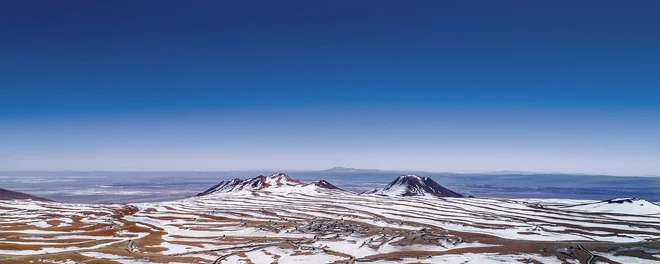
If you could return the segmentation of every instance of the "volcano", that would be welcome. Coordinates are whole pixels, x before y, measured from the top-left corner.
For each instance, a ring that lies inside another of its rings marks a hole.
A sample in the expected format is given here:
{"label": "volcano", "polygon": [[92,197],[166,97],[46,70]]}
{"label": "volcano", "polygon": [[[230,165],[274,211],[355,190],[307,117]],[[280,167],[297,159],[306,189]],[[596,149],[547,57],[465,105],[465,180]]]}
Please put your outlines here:
{"label": "volcano", "polygon": [[197,194],[197,196],[203,196],[215,193],[227,193],[241,191],[245,190],[250,191],[261,191],[259,190],[273,191],[286,188],[287,187],[298,187],[308,189],[317,189],[315,188],[334,190],[341,190],[341,189],[330,183],[324,180],[307,183],[294,179],[283,173],[277,173],[270,176],[265,176],[261,175],[256,177],[242,180],[237,178],[221,182],[201,193]]}
{"label": "volcano", "polygon": [[362,194],[372,194],[388,196],[424,196],[447,197],[463,197],[463,195],[459,194],[444,187],[434,181],[428,177],[422,177],[415,175],[402,175],[383,188],[380,188],[365,192]]}

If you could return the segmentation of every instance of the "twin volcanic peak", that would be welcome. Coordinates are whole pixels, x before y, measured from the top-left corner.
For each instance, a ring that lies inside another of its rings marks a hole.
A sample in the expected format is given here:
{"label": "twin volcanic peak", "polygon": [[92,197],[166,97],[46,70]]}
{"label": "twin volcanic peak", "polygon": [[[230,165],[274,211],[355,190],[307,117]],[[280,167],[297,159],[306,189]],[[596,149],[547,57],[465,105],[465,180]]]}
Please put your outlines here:
{"label": "twin volcanic peak", "polygon": [[241,191],[275,190],[290,187],[300,187],[312,189],[320,188],[322,189],[341,190],[341,189],[324,180],[307,183],[294,179],[283,173],[277,173],[270,176],[265,176],[261,175],[256,177],[242,180],[237,178],[229,180],[223,181],[203,192],[198,194],[197,196],[203,196],[214,193],[227,193]]}
{"label": "twin volcanic peak", "polygon": [[422,177],[415,175],[402,175],[383,188],[380,188],[365,192],[363,194],[374,194],[390,196],[424,196],[447,197],[462,197],[464,196],[442,186],[428,177]]}
{"label": "twin volcanic peak", "polygon": [[[203,196],[216,193],[228,193],[242,191],[255,191],[306,190],[317,190],[321,189],[345,191],[324,180],[307,183],[294,179],[283,173],[277,173],[270,176],[265,176],[261,175],[256,177],[242,180],[237,178],[221,182],[196,196]],[[444,187],[427,177],[422,177],[414,175],[402,175],[383,188],[374,189],[361,194],[371,194],[387,196],[424,196],[447,197],[463,197],[463,196]]]}

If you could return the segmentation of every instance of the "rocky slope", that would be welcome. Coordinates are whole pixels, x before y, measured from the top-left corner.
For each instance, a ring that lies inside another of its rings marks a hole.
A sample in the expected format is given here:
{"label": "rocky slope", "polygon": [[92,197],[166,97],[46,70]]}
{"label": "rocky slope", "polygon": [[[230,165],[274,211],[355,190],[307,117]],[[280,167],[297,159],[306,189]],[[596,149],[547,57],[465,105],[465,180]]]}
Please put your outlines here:
{"label": "rocky slope", "polygon": [[29,199],[37,201],[53,201],[51,200],[23,193],[0,188],[0,200],[8,200],[25,199]]}

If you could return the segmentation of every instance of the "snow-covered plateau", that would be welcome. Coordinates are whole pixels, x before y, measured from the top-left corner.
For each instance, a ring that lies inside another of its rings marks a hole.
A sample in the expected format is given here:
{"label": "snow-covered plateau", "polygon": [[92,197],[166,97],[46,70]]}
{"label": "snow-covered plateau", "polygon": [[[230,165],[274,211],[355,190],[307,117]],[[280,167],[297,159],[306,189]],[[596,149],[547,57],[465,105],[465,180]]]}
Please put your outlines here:
{"label": "snow-covered plateau", "polygon": [[302,183],[283,174],[222,182],[197,196],[177,201],[120,205],[69,204],[28,200],[0,201],[0,263],[419,263],[660,263],[660,206],[640,199],[623,198],[604,201],[442,197],[428,194],[429,190],[453,196],[453,192],[439,188],[422,177],[403,176],[385,188],[362,194],[344,191],[325,181]]}

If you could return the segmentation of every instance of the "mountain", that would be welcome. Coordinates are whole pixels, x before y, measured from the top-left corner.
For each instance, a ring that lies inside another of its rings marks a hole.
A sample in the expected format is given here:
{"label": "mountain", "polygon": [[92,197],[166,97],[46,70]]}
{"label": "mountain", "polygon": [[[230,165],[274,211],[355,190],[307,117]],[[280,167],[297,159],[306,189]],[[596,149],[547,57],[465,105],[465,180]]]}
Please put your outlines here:
{"label": "mountain", "polygon": [[362,194],[373,194],[391,196],[424,196],[447,197],[463,197],[463,196],[440,185],[428,177],[422,177],[415,175],[402,175],[383,188],[380,188],[365,192]]}
{"label": "mountain", "polygon": [[8,190],[0,188],[0,200],[6,200],[25,199],[29,199],[37,201],[44,201],[51,202],[52,200],[47,199],[31,195],[24,193],[13,191]]}
{"label": "mountain", "polygon": [[214,193],[225,193],[241,191],[245,190],[249,191],[270,190],[268,191],[281,190],[290,187],[313,189],[319,188],[324,189],[341,190],[341,189],[324,180],[307,183],[294,179],[283,173],[277,173],[270,176],[265,176],[261,175],[256,177],[242,180],[237,178],[220,182],[212,187],[203,192],[198,194],[197,196],[203,196]]}

